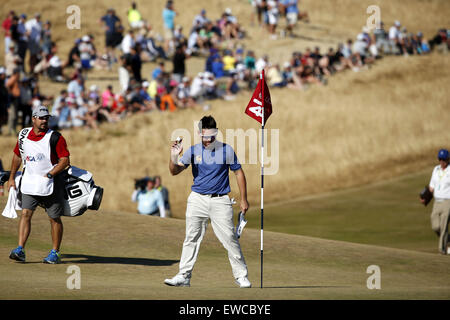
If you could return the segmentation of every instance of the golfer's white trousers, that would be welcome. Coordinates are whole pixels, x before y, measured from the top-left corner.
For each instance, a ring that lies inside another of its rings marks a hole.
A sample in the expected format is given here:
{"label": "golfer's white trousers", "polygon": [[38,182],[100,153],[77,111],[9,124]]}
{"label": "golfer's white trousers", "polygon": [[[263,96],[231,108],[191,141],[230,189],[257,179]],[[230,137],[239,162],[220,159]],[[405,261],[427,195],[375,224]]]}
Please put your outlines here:
{"label": "golfer's white trousers", "polygon": [[220,197],[212,197],[193,192],[188,197],[186,213],[186,235],[183,246],[178,274],[190,278],[197,258],[201,242],[207,229],[208,221],[210,219],[213,230],[216,236],[228,252],[228,255],[234,278],[247,277],[247,266],[241,250],[239,242],[234,233],[233,213],[231,201],[228,195]]}

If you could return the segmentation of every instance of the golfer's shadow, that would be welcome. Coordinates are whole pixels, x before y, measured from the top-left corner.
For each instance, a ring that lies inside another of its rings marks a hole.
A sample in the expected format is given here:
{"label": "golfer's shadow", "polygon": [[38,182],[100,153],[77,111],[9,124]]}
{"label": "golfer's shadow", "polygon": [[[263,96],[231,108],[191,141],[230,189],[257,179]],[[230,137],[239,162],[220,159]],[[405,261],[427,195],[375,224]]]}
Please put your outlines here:
{"label": "golfer's shadow", "polygon": [[[83,264],[81,263],[100,264],[119,264],[132,265],[155,266],[169,266],[179,262],[179,260],[164,260],[144,258],[122,257],[109,257],[97,256],[81,254],[61,254],[62,263],[76,263]],[[65,260],[70,259],[72,260]]]}

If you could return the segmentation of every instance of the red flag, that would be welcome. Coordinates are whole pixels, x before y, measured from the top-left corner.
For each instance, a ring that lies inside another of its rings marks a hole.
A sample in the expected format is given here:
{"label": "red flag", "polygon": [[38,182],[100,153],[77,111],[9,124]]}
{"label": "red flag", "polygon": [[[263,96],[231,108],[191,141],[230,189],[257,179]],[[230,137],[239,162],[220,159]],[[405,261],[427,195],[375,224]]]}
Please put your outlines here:
{"label": "red flag", "polygon": [[[266,125],[265,124],[272,113],[272,107],[270,94],[269,89],[265,81],[264,76],[264,69],[262,75],[259,80],[254,92],[246,109],[245,113],[262,124],[262,125]],[[264,109],[264,124],[263,121],[263,111]],[[264,91],[262,89],[264,85]],[[264,106],[263,103],[263,98],[264,100]]]}

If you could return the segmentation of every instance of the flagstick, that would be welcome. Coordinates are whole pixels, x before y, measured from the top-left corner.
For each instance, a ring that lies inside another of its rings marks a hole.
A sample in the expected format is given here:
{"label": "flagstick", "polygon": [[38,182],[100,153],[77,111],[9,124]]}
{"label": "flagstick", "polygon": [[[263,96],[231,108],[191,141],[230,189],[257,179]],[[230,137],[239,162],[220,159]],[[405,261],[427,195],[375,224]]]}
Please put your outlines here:
{"label": "flagstick", "polygon": [[264,110],[265,102],[264,92],[265,88],[264,69],[263,69],[259,79],[262,79],[261,84],[262,114],[262,119],[261,126],[262,130],[261,137],[261,190],[261,249],[260,253],[261,257],[261,280],[260,287],[263,288],[263,218],[264,210],[263,206],[264,186],[264,118],[265,108]]}

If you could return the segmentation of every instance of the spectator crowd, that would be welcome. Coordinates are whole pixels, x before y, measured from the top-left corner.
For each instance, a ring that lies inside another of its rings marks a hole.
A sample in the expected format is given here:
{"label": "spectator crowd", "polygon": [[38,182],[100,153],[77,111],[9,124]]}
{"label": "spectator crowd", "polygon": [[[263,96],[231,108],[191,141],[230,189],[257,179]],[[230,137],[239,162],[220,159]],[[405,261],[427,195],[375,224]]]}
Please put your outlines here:
{"label": "spectator crowd", "polygon": [[[93,34],[87,34],[75,40],[66,58],[59,56],[57,44],[52,40],[52,22],[42,21],[39,12],[30,17],[25,13],[9,12],[2,23],[4,35],[5,53],[4,66],[0,67],[0,128],[7,123],[7,134],[17,134],[19,126],[30,126],[33,107],[43,104],[51,107],[52,115],[50,125],[51,129],[86,128],[97,130],[101,122],[117,122],[133,114],[160,111],[172,112],[186,108],[209,108],[208,101],[216,99],[233,100],[240,89],[254,89],[259,74],[264,68],[268,85],[274,87],[302,90],[311,85],[326,85],[330,76],[345,70],[360,71],[366,69],[377,60],[386,55],[425,55],[434,50],[446,53],[450,47],[449,30],[441,29],[429,41],[421,32],[411,33],[397,20],[387,31],[382,23],[373,31],[364,27],[356,37],[324,52],[318,47],[293,52],[288,62],[271,61],[268,55],[256,56],[254,50],[244,47],[241,40],[247,36],[246,31],[233,13],[231,8],[226,8],[220,16],[210,19],[205,9],[201,10],[194,18],[187,34],[177,22],[178,13],[172,0],[168,0],[162,12],[163,24],[163,35],[156,32],[151,24],[143,18],[136,3],[132,2],[124,22],[111,7],[97,22],[104,31],[104,50],[98,50]],[[298,0],[252,0],[253,16],[261,27],[267,29],[270,40],[281,36],[293,36],[298,20],[309,22],[308,12],[298,8]],[[91,70],[117,70],[118,83],[111,83],[102,91],[97,85],[85,86]],[[43,77],[66,87],[53,97],[41,94],[40,81]],[[204,70],[192,77],[187,76],[186,61],[193,56],[202,57],[205,61]],[[148,76],[142,74],[142,65],[151,61],[157,65]],[[277,31],[284,17],[284,29]]]}

